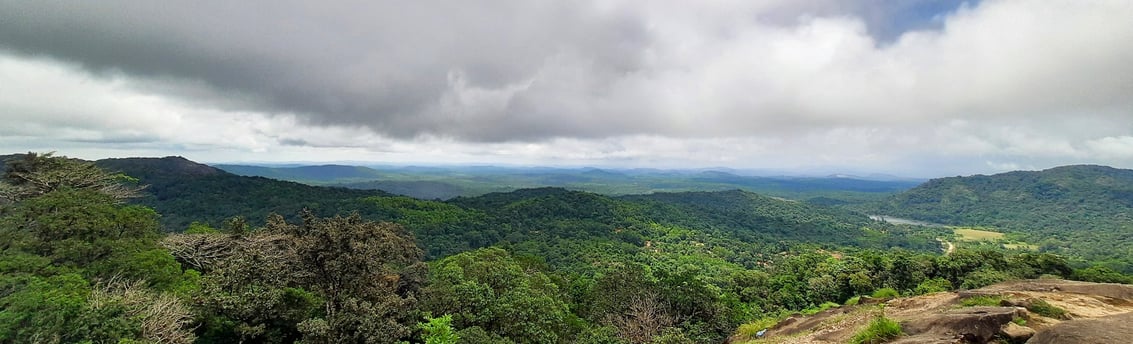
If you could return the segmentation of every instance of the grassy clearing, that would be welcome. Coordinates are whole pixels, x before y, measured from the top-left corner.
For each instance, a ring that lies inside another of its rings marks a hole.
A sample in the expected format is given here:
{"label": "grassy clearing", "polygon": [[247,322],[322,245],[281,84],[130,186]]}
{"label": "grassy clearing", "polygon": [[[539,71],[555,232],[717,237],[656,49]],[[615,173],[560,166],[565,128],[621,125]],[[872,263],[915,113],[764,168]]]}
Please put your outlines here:
{"label": "grassy clearing", "polygon": [[1003,233],[990,231],[963,227],[953,228],[954,233],[958,236],[961,241],[993,241],[1004,240],[1005,234]]}
{"label": "grassy clearing", "polygon": [[902,335],[902,330],[899,323],[883,316],[879,316],[870,323],[868,327],[857,333],[850,339],[850,343],[857,344],[868,344],[883,343],[898,336]]}

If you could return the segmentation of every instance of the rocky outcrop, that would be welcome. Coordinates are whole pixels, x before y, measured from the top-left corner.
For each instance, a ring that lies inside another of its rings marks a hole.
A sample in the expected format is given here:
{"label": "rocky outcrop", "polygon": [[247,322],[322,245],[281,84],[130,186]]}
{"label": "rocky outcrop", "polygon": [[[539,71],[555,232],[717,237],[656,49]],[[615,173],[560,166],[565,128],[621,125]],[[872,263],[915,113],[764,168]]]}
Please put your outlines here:
{"label": "rocky outcrop", "polygon": [[[829,310],[810,316],[794,316],[769,330],[760,343],[844,343],[867,326],[872,319],[882,315],[900,322],[904,335],[889,342],[896,344],[965,344],[1000,343],[1023,344],[1074,343],[1133,343],[1133,286],[1128,285],[1043,279],[1007,282],[979,289],[960,292],[948,292],[882,301],[881,304],[849,306]],[[964,299],[979,297],[992,302],[999,301],[996,306],[964,307]]]}
{"label": "rocky outcrop", "polygon": [[1012,320],[1025,315],[1025,311],[1012,307],[972,307],[944,311],[940,313],[930,314],[902,322],[902,328],[908,336],[892,343],[986,343],[997,337],[1008,324],[1012,324]]}
{"label": "rocky outcrop", "polygon": [[1016,324],[1012,322],[1005,325],[999,333],[1000,337],[1013,344],[1020,344],[1024,343],[1035,335],[1036,331],[1034,329]]}
{"label": "rocky outcrop", "polygon": [[1090,319],[1082,319],[1062,322],[1039,332],[1026,343],[1031,344],[1084,343],[1101,344],[1123,344],[1133,342],[1133,312]]}

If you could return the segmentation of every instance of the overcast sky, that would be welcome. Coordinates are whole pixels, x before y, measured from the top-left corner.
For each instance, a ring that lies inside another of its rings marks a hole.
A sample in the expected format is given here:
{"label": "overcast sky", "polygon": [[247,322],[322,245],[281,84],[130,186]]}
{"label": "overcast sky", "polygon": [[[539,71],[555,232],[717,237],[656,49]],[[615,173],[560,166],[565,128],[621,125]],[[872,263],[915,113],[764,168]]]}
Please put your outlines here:
{"label": "overcast sky", "polygon": [[0,147],[5,152],[44,151],[85,158],[180,155],[202,162],[292,162],[367,161],[398,164],[506,164],[627,167],[722,167],[810,171],[876,172],[921,177],[976,174],[1089,162],[1133,169],[1133,1],[1069,0],[1000,1],[860,0],[551,1],[529,0],[457,1],[101,1],[0,0]]}

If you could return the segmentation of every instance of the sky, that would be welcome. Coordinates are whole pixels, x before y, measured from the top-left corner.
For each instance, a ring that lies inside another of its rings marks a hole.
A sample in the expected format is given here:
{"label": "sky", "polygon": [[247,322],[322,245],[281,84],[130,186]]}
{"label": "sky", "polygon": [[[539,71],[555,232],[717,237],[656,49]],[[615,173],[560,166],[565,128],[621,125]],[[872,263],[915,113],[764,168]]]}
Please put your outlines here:
{"label": "sky", "polygon": [[787,171],[881,173],[913,177],[965,175],[1088,163],[1133,169],[1133,1],[1123,0],[715,0],[693,1],[638,0],[350,1],[102,1],[0,0],[0,152],[46,151],[83,158],[180,155],[199,162],[369,162],[387,164],[505,164],[512,165],[680,168],[720,167]]}

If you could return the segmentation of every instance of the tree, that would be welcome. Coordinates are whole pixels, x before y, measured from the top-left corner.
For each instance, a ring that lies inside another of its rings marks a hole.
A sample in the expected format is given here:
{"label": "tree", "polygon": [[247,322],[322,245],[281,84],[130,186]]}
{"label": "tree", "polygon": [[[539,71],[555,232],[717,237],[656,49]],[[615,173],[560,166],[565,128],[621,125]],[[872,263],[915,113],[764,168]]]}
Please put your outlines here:
{"label": "tree", "polygon": [[430,282],[425,291],[424,309],[435,314],[452,314],[454,326],[460,329],[463,338],[466,329],[479,328],[486,332],[485,337],[497,336],[521,343],[555,343],[568,341],[573,333],[569,325],[573,317],[557,285],[542,271],[524,269],[508,252],[498,248],[486,248],[454,255],[433,263],[430,273]]}
{"label": "tree", "polygon": [[298,225],[287,224],[281,216],[275,215],[269,218],[265,230],[269,233],[277,233],[291,236],[297,259],[297,268],[303,272],[301,283],[321,295],[324,301],[322,318],[310,319],[299,325],[305,339],[323,342],[394,343],[400,339],[409,337],[415,325],[417,294],[426,277],[426,268],[422,260],[422,251],[417,247],[411,234],[396,224],[363,220],[357,213],[346,217],[318,218],[308,211],[300,213],[303,222]]}
{"label": "tree", "polygon": [[119,202],[129,198],[138,197],[142,187],[130,186],[125,184],[137,180],[127,176],[108,172],[98,167],[92,162],[70,159],[64,156],[55,156],[51,153],[39,154],[30,152],[17,158],[6,161],[6,167],[2,179],[4,185],[0,186],[0,198],[12,202],[27,199],[65,188],[77,190],[90,190],[107,196]]}

